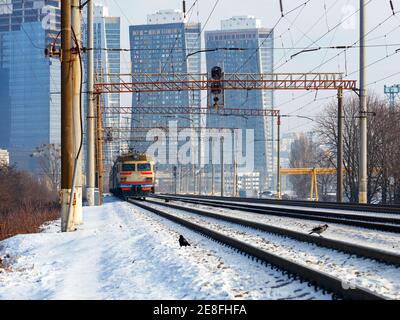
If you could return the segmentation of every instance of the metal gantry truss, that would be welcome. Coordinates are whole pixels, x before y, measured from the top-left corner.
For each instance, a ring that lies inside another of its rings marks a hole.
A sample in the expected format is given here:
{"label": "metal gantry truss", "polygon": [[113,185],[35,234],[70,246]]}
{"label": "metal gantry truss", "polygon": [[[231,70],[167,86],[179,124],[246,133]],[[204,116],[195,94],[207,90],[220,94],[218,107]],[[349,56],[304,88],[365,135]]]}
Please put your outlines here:
{"label": "metal gantry truss", "polygon": [[[116,128],[108,127],[104,128],[104,138],[106,142],[118,141],[131,142],[152,142],[147,138],[147,134],[152,130],[163,130],[166,134],[171,129],[169,126],[155,125],[154,126],[134,127],[124,127]],[[212,128],[208,127],[207,130],[210,130],[214,132],[230,133],[234,133],[235,130],[239,130],[239,128],[219,128],[221,127]],[[199,133],[206,128],[202,127],[184,126],[173,127],[179,131],[186,130],[190,130]],[[202,141],[208,141],[211,137],[206,137],[203,139],[198,136],[197,140]],[[114,137],[114,133],[120,136],[118,137]],[[157,136],[155,136],[155,141],[157,141]]]}
{"label": "metal gantry truss", "polygon": [[223,80],[218,81],[210,80],[207,74],[112,74],[106,75],[111,79],[119,79],[119,82],[99,83],[95,84],[95,93],[99,94],[104,93],[129,93],[152,92],[170,92],[208,90],[212,88],[212,83],[219,82],[225,90],[337,90],[341,88],[344,90],[356,90],[356,80],[344,80],[342,73],[264,73],[260,74],[238,73],[224,73]]}
{"label": "metal gantry truss", "polygon": [[[293,90],[297,91],[304,90],[308,91],[329,90],[334,90],[338,92],[338,102],[340,106],[343,91],[359,91],[356,80],[343,80],[343,73],[266,73],[262,74],[238,73],[224,73],[222,80],[210,80],[208,74],[112,74],[102,75],[102,79],[114,79],[118,82],[100,82],[95,85],[94,93],[98,97],[103,94],[120,93],[149,93],[193,91],[210,91],[214,88],[216,83],[224,90],[239,90],[243,91],[262,90]],[[117,114],[143,115],[148,114],[171,116],[186,115],[215,115],[236,117],[277,117],[278,131],[280,133],[281,119],[280,111],[271,109],[233,109],[228,106],[220,106],[216,108],[203,108],[184,106],[161,106],[143,105],[132,107],[105,107],[103,111],[105,117]],[[277,172],[280,176],[280,161],[278,160]],[[278,150],[280,150],[280,138],[278,133]],[[277,190],[279,195],[280,186],[278,178]],[[136,137],[140,142],[144,137]],[[337,119],[341,119],[343,115],[339,115]],[[105,139],[99,134],[100,140]],[[343,163],[339,159],[337,163]]]}

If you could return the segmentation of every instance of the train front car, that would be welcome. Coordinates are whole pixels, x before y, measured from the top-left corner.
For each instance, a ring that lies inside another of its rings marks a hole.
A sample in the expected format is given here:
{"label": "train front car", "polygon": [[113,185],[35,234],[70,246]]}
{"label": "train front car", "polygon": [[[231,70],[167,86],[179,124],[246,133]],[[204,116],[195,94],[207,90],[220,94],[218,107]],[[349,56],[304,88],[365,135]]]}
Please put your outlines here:
{"label": "train front car", "polygon": [[129,198],[144,199],[154,193],[155,185],[154,187],[155,180],[154,163],[148,156],[135,154],[133,155],[121,156],[116,162],[113,168],[113,171],[111,175],[111,192],[115,195],[125,200]]}

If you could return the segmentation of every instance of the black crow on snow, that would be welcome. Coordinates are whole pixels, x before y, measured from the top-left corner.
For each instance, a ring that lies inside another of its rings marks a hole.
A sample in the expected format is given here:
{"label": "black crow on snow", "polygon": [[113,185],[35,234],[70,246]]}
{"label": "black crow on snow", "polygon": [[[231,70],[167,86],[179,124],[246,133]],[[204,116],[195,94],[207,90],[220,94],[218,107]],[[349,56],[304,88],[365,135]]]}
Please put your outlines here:
{"label": "black crow on snow", "polygon": [[190,246],[189,242],[181,235],[180,235],[179,239],[179,243],[181,247],[183,247]]}
{"label": "black crow on snow", "polygon": [[309,234],[314,234],[314,233],[319,235],[320,237],[322,233],[323,233],[328,229],[328,225],[327,224],[313,228]]}

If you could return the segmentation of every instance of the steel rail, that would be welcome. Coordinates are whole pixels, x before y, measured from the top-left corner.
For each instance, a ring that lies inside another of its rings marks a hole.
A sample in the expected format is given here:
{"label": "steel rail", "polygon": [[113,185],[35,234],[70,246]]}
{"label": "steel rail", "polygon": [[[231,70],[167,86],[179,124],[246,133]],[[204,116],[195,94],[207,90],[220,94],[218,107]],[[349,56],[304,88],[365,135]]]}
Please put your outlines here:
{"label": "steel rail", "polygon": [[[367,215],[346,213],[325,212],[311,211],[304,209],[296,209],[277,207],[272,207],[278,211],[289,212],[293,212],[297,213],[299,211],[312,215],[325,217],[327,216],[335,218],[341,218],[353,220],[367,221],[371,222],[391,224],[400,224],[400,218],[391,217],[387,217]],[[271,209],[271,204],[265,204],[265,207],[262,206],[263,202],[261,205],[253,205],[247,201],[247,203],[239,204],[244,206],[244,205],[256,208],[262,208]],[[234,204],[237,202],[233,200],[228,200],[221,198],[219,199],[206,199],[206,201],[225,202],[231,202]],[[172,199],[173,198],[179,197],[171,195]],[[190,200],[190,197],[186,198]],[[284,204],[280,204],[281,206]],[[279,204],[273,204],[278,205]]]}
{"label": "steel rail", "polygon": [[251,198],[227,197],[222,198],[218,196],[209,196],[187,195],[180,195],[184,197],[203,198],[208,199],[223,200],[239,202],[248,202],[259,203],[272,204],[292,206],[299,206],[315,208],[322,208],[340,210],[351,210],[356,211],[395,214],[400,214],[400,206],[384,205],[362,204],[348,203],[326,202],[315,202],[303,200],[286,200]]}
{"label": "steel rail", "polygon": [[319,221],[359,227],[395,233],[400,233],[400,225],[363,221],[364,216],[359,215],[357,220],[342,216],[336,217],[332,216],[331,213],[325,213],[311,212],[298,209],[278,208],[269,208],[247,204],[230,204],[229,201],[224,202],[221,200],[217,201],[213,200],[198,199],[182,197],[165,196],[157,195],[157,197],[163,199],[178,200],[184,202],[201,204],[210,206],[230,209],[235,210],[245,211],[253,213],[264,214],[282,217],[286,217],[300,219]]}
{"label": "steel rail", "polygon": [[310,268],[279,256],[260,249],[254,246],[212,230],[152,207],[136,201],[129,200],[129,203],[167,219],[212,239],[223,244],[233,248],[249,256],[282,270],[285,275],[286,273],[294,279],[299,280],[307,281],[316,288],[320,288],[327,291],[340,298],[351,300],[386,300],[386,298],[365,288],[357,286],[348,286],[340,279],[323,272]]}
{"label": "steel rail", "polygon": [[199,209],[186,207],[169,203],[163,203],[147,199],[147,202],[179,210],[190,212],[200,216],[203,216],[229,222],[282,236],[294,239],[300,241],[313,244],[347,253],[354,254],[360,257],[369,258],[383,262],[400,266],[400,254],[398,254],[383,250],[359,245],[343,241],[337,240],[314,236],[304,233],[299,232],[262,223],[251,221],[246,219],[223,215]]}

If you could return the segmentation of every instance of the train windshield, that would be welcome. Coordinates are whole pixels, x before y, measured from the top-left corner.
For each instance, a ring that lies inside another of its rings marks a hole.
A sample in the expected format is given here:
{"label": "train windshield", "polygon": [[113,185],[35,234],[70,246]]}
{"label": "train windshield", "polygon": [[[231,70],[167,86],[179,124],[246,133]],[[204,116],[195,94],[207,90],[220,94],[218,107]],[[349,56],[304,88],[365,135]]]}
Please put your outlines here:
{"label": "train windshield", "polygon": [[135,171],[135,164],[123,164],[122,167],[122,172],[128,172]]}
{"label": "train windshield", "polygon": [[142,171],[140,172],[147,171],[151,171],[151,165],[150,163],[146,163],[144,164],[138,164],[138,171]]}

